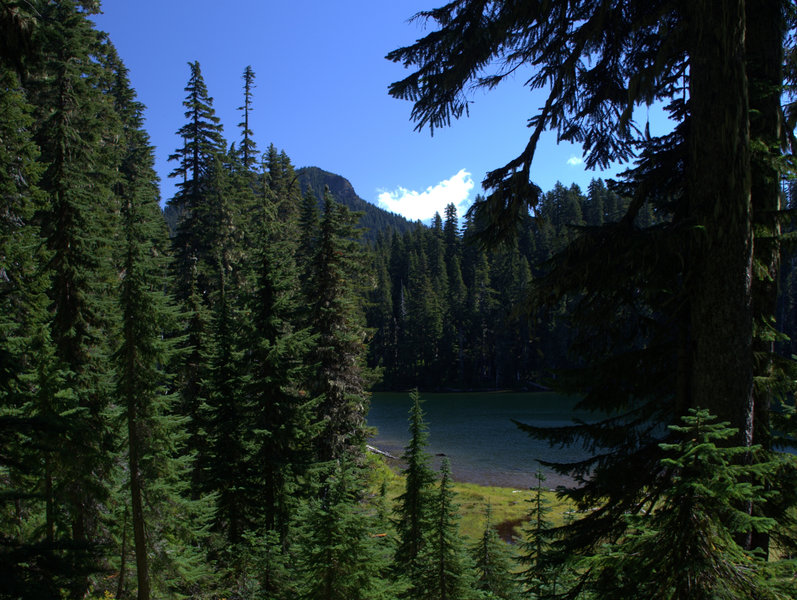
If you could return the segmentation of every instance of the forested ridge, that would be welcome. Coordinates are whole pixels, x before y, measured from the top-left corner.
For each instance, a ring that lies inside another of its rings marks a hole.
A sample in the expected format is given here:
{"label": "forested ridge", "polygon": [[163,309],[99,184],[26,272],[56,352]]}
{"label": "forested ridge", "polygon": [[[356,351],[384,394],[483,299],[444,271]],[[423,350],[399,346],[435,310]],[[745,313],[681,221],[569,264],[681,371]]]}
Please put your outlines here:
{"label": "forested ridge", "polygon": [[[774,38],[754,10],[747,18],[746,60],[756,63],[748,90],[745,67],[713,51],[700,25],[715,15],[707,3],[631,2],[620,15],[587,2],[543,3],[526,13],[511,3],[462,0],[422,15],[442,29],[388,57],[423,72],[391,86],[391,94],[412,100],[419,125],[442,126],[463,112],[459,89],[492,54],[510,62],[537,59],[542,79],[559,73],[524,156],[487,176],[486,193],[465,216],[451,205],[426,228],[365,207],[365,217],[335,200],[359,201],[341,178],[314,168],[298,169],[273,143],[262,151],[248,122],[256,100],[256,71],[243,68],[238,131],[224,133],[198,62],[187,63],[183,122],[173,124],[183,144],[170,152],[176,191],[163,212],[143,111],[112,42],[90,23],[96,1],[0,1],[0,572],[0,598],[510,599],[515,598],[790,598],[795,590],[797,476],[793,457],[776,450],[794,441],[793,260],[787,251],[790,145],[770,133],[771,97],[791,75],[766,72],[765,66],[788,64],[787,3],[771,2]],[[484,535],[469,543],[461,537],[449,463],[431,471],[420,389],[526,388],[540,381],[583,395],[582,404],[604,420],[550,429],[519,426],[553,444],[583,443],[594,457],[574,465],[549,465],[581,484],[563,493],[576,509],[566,523],[552,523],[542,472],[532,493],[522,533],[511,547],[497,537],[486,505]],[[585,141],[592,163],[628,156],[636,144],[640,158],[620,181],[541,190],[530,182],[528,171],[538,130],[566,126],[562,137]],[[408,389],[410,440],[401,459],[402,494],[387,497],[385,464],[365,449],[370,388]],[[624,113],[601,114],[607,104],[666,98],[679,125],[667,137],[634,139]],[[609,21],[643,36],[637,51],[603,37]],[[738,84],[715,108],[707,111],[700,85]],[[564,76],[583,51],[608,58],[590,71]],[[719,25],[712,34],[731,47],[745,31]],[[740,143],[712,145],[706,122]],[[704,65],[726,66],[727,79],[714,80]],[[462,68],[439,73],[448,56]],[[586,107],[570,93],[584,85]]]}

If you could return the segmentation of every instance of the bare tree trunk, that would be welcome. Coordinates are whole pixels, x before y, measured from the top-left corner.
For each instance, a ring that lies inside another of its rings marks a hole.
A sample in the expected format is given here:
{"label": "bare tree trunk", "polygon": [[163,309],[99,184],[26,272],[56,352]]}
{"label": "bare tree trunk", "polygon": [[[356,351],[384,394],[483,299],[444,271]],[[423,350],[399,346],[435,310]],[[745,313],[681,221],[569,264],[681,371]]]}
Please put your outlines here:
{"label": "bare tree trunk", "polygon": [[127,507],[125,507],[122,532],[122,537],[119,574],[116,596],[117,599],[121,599],[124,591],[127,553],[127,524],[128,514]]}
{"label": "bare tree trunk", "polygon": [[752,308],[751,303],[752,256],[751,162],[750,151],[748,87],[745,65],[745,4],[743,0],[690,0],[687,7],[690,32],[690,121],[687,187],[689,206],[694,228],[691,317],[692,344],[691,405],[705,408],[740,430],[733,443],[751,445],[753,434]]}
{"label": "bare tree trunk", "polygon": [[[750,80],[751,138],[756,144],[752,158],[752,197],[753,215],[757,226],[754,253],[758,274],[753,281],[753,311],[759,327],[759,333],[754,341],[754,349],[756,353],[755,375],[766,378],[772,376],[774,341],[766,336],[776,314],[780,263],[780,229],[779,212],[781,208],[780,177],[777,161],[780,151],[782,128],[780,101],[783,55],[784,9],[782,0],[760,0],[747,3],[746,47],[748,76]],[[767,386],[759,386],[754,391],[754,442],[766,449],[771,449],[771,438],[769,429],[771,396]],[[748,549],[759,548],[767,555],[769,547],[769,535],[754,532]]]}
{"label": "bare tree trunk", "polygon": [[137,427],[136,398],[128,398],[128,423],[131,503],[138,586],[138,600],[150,600],[150,586],[145,526],[143,513],[141,480],[139,469],[140,442]]}

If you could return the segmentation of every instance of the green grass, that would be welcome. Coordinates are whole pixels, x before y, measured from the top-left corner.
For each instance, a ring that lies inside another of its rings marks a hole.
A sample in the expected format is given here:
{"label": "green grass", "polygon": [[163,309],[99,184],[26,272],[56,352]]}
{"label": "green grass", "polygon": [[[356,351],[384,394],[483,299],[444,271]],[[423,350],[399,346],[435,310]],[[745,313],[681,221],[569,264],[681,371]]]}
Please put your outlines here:
{"label": "green grass", "polygon": [[[528,501],[532,496],[532,491],[511,488],[484,486],[471,483],[455,482],[456,501],[460,508],[460,531],[468,541],[474,541],[481,537],[484,530],[486,505],[490,504],[492,514],[491,521],[505,540],[514,533],[518,535],[530,507]],[[404,479],[400,472],[400,465],[395,461],[371,454],[368,459],[372,474],[371,483],[372,489],[378,490],[383,481],[386,482],[387,496],[391,502],[404,491]],[[567,512],[572,510],[571,506],[558,498],[554,492],[546,491],[545,495],[549,502],[550,512],[549,518],[556,526],[563,523]]]}
{"label": "green grass", "polygon": [[[482,536],[485,524],[485,512],[487,504],[490,503],[492,524],[498,528],[501,535],[506,538],[511,532],[519,533],[530,507],[531,491],[508,488],[485,486],[469,483],[456,483],[454,487],[457,494],[456,500],[460,506],[461,523],[460,528],[463,535],[472,540]],[[554,492],[547,491],[543,493],[548,500],[551,511],[548,518],[556,525],[563,524],[565,513],[572,508],[556,496]]]}

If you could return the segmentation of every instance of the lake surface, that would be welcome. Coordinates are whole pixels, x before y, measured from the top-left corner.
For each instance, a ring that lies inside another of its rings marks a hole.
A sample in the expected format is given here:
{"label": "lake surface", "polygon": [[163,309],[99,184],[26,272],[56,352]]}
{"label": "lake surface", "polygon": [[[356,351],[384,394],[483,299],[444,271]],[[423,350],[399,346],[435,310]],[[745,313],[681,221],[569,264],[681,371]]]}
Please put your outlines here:
{"label": "lake surface", "polygon": [[[568,462],[585,458],[589,455],[579,446],[571,448],[552,448],[520,431],[512,421],[545,426],[572,425],[574,417],[589,421],[590,413],[576,413],[572,410],[578,399],[549,392],[519,393],[495,392],[491,393],[437,393],[421,394],[429,436],[428,452],[433,455],[444,454],[450,459],[453,477],[459,481],[524,489],[536,484],[535,474],[540,465],[536,459]],[[378,428],[378,433],[369,443],[396,456],[400,456],[409,439],[408,416],[411,403],[408,393],[374,393],[367,423]],[[547,471],[545,485],[552,488],[570,481]],[[438,467],[441,458],[435,457],[434,466]]]}

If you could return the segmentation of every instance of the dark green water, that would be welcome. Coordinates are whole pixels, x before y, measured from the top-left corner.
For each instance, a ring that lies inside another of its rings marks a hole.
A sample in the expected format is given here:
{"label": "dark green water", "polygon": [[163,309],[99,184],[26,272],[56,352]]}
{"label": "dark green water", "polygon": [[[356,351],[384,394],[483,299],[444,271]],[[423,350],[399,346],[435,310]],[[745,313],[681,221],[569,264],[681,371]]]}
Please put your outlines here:
{"label": "dark green water", "polygon": [[[430,436],[428,450],[433,455],[443,454],[450,458],[453,476],[459,481],[524,489],[537,483],[534,475],[539,467],[538,459],[568,462],[585,458],[588,454],[581,448],[551,448],[545,443],[532,439],[515,426],[512,419],[525,423],[548,426],[572,425],[574,417],[588,420],[589,414],[577,414],[572,411],[577,399],[548,392],[520,393],[495,392],[491,393],[463,393],[421,394]],[[379,433],[370,441],[373,445],[396,456],[400,455],[409,438],[408,429],[409,393],[375,393],[372,398],[368,424],[377,427]],[[553,473],[547,472],[545,486],[552,487],[570,482]],[[436,457],[435,468],[440,463]]]}

